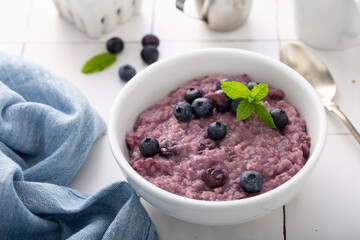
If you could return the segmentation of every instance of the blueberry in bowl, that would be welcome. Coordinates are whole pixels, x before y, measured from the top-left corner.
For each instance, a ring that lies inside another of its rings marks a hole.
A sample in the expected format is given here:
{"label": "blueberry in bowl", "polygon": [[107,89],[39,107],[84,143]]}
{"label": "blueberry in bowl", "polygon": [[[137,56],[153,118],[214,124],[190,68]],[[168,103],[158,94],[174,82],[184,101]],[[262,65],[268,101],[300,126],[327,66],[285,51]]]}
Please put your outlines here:
{"label": "blueberry in bowl", "polygon": [[261,174],[259,172],[250,170],[251,171],[244,171],[241,176],[240,179],[240,184],[241,186],[246,192],[251,193],[259,192],[261,190],[263,183],[263,178]]}
{"label": "blueberry in bowl", "polygon": [[206,98],[197,98],[192,102],[191,107],[193,113],[196,118],[207,118],[211,116],[213,112],[214,107],[210,99]]}
{"label": "blueberry in bowl", "polygon": [[219,140],[223,139],[226,135],[227,130],[225,125],[223,123],[219,122],[213,122],[208,126],[207,131],[209,138],[213,139],[214,140]]}
{"label": "blueberry in bowl", "polygon": [[226,172],[225,172],[222,170],[221,169],[209,168],[202,174],[202,179],[207,186],[211,188],[214,188],[223,186],[225,184],[227,176]]}
{"label": "blueberry in bowl", "polygon": [[155,138],[151,137],[146,137],[140,142],[139,146],[139,150],[141,154],[145,157],[152,157],[160,152],[160,148],[158,141]]}
{"label": "blueberry in bowl", "polygon": [[192,113],[191,106],[189,103],[185,102],[179,102],[174,108],[173,113],[174,111],[174,116],[180,121],[185,122],[189,120],[192,116]]}
{"label": "blueberry in bowl", "polygon": [[277,128],[281,130],[284,130],[288,122],[288,117],[285,111],[281,109],[277,108],[275,108],[270,111],[270,113],[271,115]]}
{"label": "blueberry in bowl", "polygon": [[196,98],[201,98],[202,96],[202,95],[201,91],[195,88],[191,88],[187,90],[186,91],[184,95],[184,98],[187,102],[191,104]]}

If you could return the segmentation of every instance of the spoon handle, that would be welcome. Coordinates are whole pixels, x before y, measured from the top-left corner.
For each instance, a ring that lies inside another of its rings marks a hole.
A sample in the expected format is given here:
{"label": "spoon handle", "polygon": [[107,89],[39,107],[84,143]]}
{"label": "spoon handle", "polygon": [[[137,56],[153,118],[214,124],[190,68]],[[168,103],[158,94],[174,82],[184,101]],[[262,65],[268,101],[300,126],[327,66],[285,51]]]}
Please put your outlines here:
{"label": "spoon handle", "polygon": [[360,145],[360,135],[359,133],[352,124],[342,111],[340,109],[338,105],[334,103],[330,102],[332,103],[326,105],[325,107],[330,111],[335,113],[342,121],[349,130],[354,137]]}

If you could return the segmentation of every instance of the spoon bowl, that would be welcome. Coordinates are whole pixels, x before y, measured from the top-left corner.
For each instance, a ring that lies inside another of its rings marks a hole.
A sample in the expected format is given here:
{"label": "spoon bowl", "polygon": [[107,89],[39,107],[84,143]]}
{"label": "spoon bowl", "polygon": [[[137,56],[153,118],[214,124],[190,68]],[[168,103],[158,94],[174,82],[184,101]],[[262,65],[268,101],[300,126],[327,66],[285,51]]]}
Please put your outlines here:
{"label": "spoon bowl", "polygon": [[313,54],[308,50],[298,45],[294,44],[289,44],[282,48],[280,55],[280,61],[286,64],[295,70],[303,76],[314,88],[318,94],[325,108],[332,112],[334,112],[343,122],[357,141],[360,143],[360,135],[358,132],[345,115],[340,109],[338,105],[331,101],[336,93],[336,85],[334,79],[326,66],[318,57]]}

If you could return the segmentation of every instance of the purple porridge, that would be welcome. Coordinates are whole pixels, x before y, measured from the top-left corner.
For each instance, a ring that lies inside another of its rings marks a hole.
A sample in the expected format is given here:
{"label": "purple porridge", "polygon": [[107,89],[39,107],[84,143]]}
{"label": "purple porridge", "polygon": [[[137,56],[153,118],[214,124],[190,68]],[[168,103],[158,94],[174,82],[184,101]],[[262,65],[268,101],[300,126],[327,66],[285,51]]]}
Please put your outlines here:
{"label": "purple porridge", "polygon": [[[284,130],[274,129],[267,126],[254,114],[242,121],[237,121],[232,112],[215,109],[209,118],[196,118],[192,115],[190,120],[183,122],[178,120],[173,113],[174,106],[179,102],[184,101],[184,92],[192,87],[201,91],[204,97],[209,99],[216,103],[218,99],[219,81],[228,77],[221,75],[209,75],[202,78],[192,80],[172,92],[166,97],[140,114],[134,125],[133,131],[126,134],[126,141],[130,155],[130,165],[143,177],[148,181],[161,188],[172,193],[194,199],[217,201],[240,199],[260,194],[273,189],[286,182],[303,167],[310,152],[310,137],[306,132],[306,125],[304,120],[297,112],[294,106],[284,100],[284,92],[269,86],[268,95],[262,99],[264,106],[270,111],[275,108],[279,108],[285,111],[288,117],[288,123]],[[244,190],[240,185],[240,178],[243,172],[253,170],[261,174],[264,183],[258,192],[250,193]],[[139,150],[139,145],[142,139],[149,136],[157,139],[160,147],[159,153],[152,157],[144,157]],[[223,139],[215,141],[208,137],[207,128],[212,122],[221,122],[226,126],[227,132]],[[213,185],[206,183],[210,171],[215,169],[215,174],[220,168],[221,176],[217,183]],[[246,84],[251,80],[244,74],[230,80]]]}

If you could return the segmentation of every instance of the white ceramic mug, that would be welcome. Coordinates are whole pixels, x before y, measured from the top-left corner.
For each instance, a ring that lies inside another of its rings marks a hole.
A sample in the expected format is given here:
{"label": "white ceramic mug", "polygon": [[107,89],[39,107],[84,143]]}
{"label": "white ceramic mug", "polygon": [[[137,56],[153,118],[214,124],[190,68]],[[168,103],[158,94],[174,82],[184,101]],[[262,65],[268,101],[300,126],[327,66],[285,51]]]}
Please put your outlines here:
{"label": "white ceramic mug", "polygon": [[345,49],[354,46],[360,42],[360,0],[295,0],[294,8],[295,12],[295,19],[296,29],[299,36],[304,42],[314,47],[323,49],[336,50]]}

